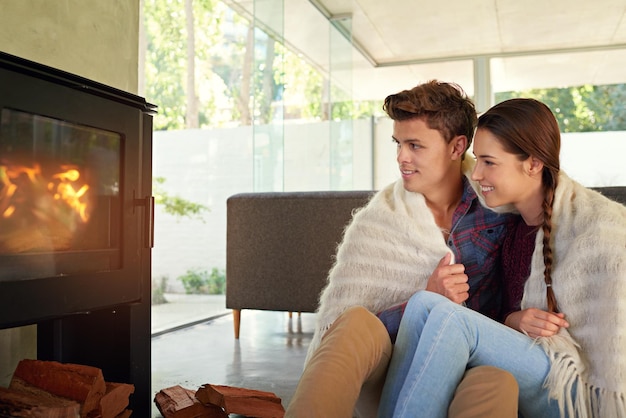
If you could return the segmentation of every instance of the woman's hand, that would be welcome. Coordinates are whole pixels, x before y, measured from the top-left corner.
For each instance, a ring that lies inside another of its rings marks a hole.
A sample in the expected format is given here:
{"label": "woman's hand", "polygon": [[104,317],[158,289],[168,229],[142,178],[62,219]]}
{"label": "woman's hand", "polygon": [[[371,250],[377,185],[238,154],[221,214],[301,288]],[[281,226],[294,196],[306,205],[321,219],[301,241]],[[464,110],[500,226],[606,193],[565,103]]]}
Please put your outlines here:
{"label": "woman's hand", "polygon": [[548,337],[557,333],[561,327],[569,328],[569,324],[565,319],[564,313],[554,313],[545,311],[535,308],[529,308],[524,310],[514,312],[508,315],[505,321],[505,325],[525,333],[532,338],[543,337]]}

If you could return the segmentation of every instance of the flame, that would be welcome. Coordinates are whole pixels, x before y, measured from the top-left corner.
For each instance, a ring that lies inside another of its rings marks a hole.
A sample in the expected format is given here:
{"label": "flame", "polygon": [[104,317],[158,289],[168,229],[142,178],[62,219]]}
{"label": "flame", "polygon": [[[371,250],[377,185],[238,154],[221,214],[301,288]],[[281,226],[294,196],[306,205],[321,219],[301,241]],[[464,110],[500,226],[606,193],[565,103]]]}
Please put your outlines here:
{"label": "flame", "polygon": [[0,166],[0,185],[3,187],[0,187],[0,211],[3,217],[7,218],[11,216],[15,210],[15,207],[9,203],[10,199],[15,193],[17,186],[10,181],[9,175],[5,166]]}
{"label": "flame", "polygon": [[73,186],[65,183],[60,183],[57,188],[57,193],[53,196],[57,200],[61,200],[65,202],[77,212],[83,222],[87,222],[89,218],[87,212],[87,204],[81,201],[81,198],[86,194],[89,189],[89,185],[83,185],[79,190],[75,190]]}
{"label": "flame", "polygon": [[67,166],[62,166],[62,168],[66,170],[66,171],[59,173],[53,175],[52,178],[56,178],[61,180],[62,181],[68,181],[73,182],[77,181],[80,177],[80,173],[77,169],[69,168],[65,167]]}
{"label": "flame", "polygon": [[[48,176],[50,180],[46,180],[39,164],[35,163],[31,167],[19,165],[0,165],[0,213],[4,219],[14,215],[25,203],[30,206],[33,213],[39,217],[41,212],[48,214],[69,209],[70,211],[77,215],[81,222],[86,223],[89,219],[89,185],[77,183],[81,177],[80,171],[76,167],[68,166],[61,166],[58,171]],[[42,193],[51,196],[53,200],[61,203],[62,207],[50,208],[46,207],[42,208],[37,207],[39,201],[45,200]],[[36,201],[24,202],[23,196],[32,196]],[[22,197],[18,198],[21,189],[25,189]]]}

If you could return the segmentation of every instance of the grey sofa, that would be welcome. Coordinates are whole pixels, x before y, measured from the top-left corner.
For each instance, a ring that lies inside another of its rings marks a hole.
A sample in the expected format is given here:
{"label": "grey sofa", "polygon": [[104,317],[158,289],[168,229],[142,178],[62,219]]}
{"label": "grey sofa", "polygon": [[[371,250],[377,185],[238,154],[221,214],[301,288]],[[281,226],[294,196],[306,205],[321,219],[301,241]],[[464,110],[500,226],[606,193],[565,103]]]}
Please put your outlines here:
{"label": "grey sofa", "polygon": [[366,204],[373,191],[320,191],[316,192],[274,192],[237,194],[227,199],[226,292],[226,307],[233,310],[235,326],[235,337],[239,338],[241,309],[250,309],[295,312],[316,312],[320,292],[325,284],[328,272],[332,265],[336,248],[341,240],[344,228],[351,218],[353,210]]}
{"label": "grey sofa", "polygon": [[[350,220],[354,209],[365,205],[373,193],[372,191],[320,191],[316,192],[281,192],[247,193],[233,195],[227,200],[226,307],[233,310],[235,331],[235,337],[239,338],[241,316],[241,309],[247,309],[298,312],[315,312],[321,290],[325,285],[328,272],[332,265],[337,246],[342,238],[344,228]],[[596,190],[626,205],[626,187],[605,187]]]}

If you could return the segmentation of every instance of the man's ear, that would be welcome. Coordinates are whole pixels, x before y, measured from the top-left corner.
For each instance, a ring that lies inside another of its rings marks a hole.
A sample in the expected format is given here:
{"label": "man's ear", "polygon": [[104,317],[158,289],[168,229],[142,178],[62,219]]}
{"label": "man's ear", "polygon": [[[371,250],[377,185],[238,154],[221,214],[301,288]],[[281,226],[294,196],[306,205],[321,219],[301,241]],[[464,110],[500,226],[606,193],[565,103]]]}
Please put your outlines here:
{"label": "man's ear", "polygon": [[468,142],[466,135],[458,135],[453,138],[450,145],[453,145],[452,152],[452,159],[454,160],[458,158],[462,158],[466,151]]}

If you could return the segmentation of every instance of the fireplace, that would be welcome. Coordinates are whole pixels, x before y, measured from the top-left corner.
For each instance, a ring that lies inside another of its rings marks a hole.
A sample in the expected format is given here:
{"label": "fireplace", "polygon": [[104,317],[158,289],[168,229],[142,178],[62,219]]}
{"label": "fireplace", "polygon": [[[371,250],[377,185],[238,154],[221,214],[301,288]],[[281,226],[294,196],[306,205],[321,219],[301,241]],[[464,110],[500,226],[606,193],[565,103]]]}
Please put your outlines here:
{"label": "fireplace", "polygon": [[153,199],[151,195],[152,115],[156,108],[139,97],[71,74],[0,52],[0,328],[37,324],[37,355],[39,359],[87,364],[102,368],[107,380],[135,384],[135,393],[131,399],[131,407],[138,416],[148,416],[150,409],[150,260],[153,226]]}

